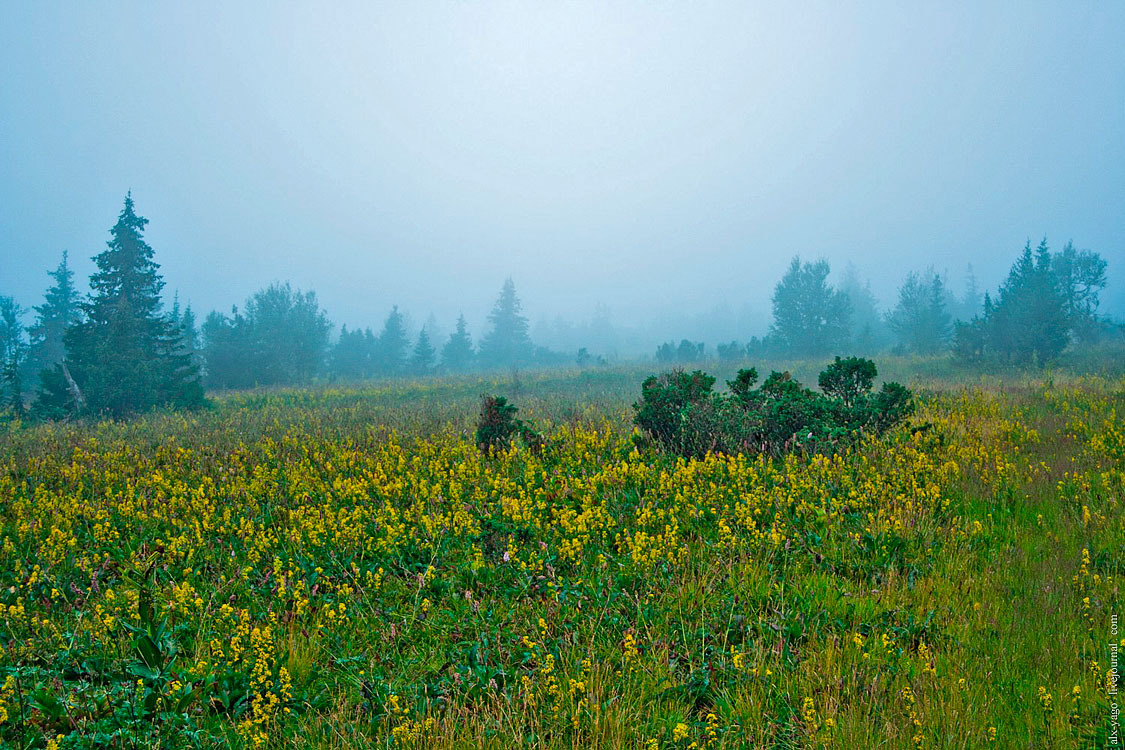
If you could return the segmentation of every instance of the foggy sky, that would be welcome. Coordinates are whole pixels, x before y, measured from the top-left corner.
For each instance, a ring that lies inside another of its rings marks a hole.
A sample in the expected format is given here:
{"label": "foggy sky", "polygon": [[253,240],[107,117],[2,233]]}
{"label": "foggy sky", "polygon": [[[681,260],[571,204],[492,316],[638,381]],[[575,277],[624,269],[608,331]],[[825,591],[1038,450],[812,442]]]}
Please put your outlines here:
{"label": "foggy sky", "polygon": [[200,313],[229,307],[275,279],[314,289],[335,323],[378,327],[392,303],[406,309],[417,324],[433,313],[446,329],[463,309],[476,335],[505,276],[512,275],[531,319],[588,319],[600,302],[624,325],[732,309],[748,335],[765,331],[772,287],[793,255],[830,259],[837,274],[851,259],[885,302],[908,271],[936,266],[959,293],[969,262],[982,285],[994,289],[1027,239],[1100,251],[1111,266],[1102,309],[1125,310],[1125,3],[824,3],[307,3],[0,3],[0,291],[37,305],[64,248],[83,285],[130,188],[168,285]]}

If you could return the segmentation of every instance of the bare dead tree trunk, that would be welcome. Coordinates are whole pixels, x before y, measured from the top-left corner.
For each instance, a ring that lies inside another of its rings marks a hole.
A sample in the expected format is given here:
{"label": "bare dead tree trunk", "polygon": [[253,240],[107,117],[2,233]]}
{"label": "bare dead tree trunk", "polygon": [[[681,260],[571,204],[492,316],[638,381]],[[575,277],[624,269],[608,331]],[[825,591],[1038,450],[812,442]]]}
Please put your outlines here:
{"label": "bare dead tree trunk", "polygon": [[68,388],[75,404],[76,410],[80,412],[85,410],[86,404],[85,399],[77,383],[73,378],[65,361],[62,364],[62,370],[67,382]]}

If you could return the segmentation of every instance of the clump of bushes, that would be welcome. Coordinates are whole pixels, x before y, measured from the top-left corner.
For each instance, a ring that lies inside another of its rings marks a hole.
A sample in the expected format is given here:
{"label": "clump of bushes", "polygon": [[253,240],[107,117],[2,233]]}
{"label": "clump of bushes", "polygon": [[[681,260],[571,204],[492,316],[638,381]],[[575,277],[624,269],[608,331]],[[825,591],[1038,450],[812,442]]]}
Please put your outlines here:
{"label": "clump of bushes", "polygon": [[838,357],[819,374],[820,393],[803,386],[787,372],[773,372],[757,389],[758,373],[754,368],[740,370],[724,394],[713,391],[715,378],[699,370],[689,373],[679,369],[644,380],[641,400],[634,404],[634,422],[649,440],[667,451],[696,458],[710,452],[779,454],[795,450],[820,451],[861,434],[880,434],[906,419],[914,410],[913,393],[898,383],[885,383],[879,392],[873,392],[877,369],[871,360],[853,357],[842,359]]}
{"label": "clump of bushes", "polygon": [[536,451],[543,446],[543,437],[522,420],[516,417],[518,408],[502,396],[483,396],[476,431],[476,441],[479,449],[486,453],[493,449],[501,450],[509,447],[517,438]]}

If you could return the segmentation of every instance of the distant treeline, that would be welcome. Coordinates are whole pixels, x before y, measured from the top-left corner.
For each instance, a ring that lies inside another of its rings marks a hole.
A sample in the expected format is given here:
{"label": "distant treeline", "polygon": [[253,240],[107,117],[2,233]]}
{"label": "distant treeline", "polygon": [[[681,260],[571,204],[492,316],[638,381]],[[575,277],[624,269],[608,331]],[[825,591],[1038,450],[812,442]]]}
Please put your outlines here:
{"label": "distant treeline", "polygon": [[318,377],[352,380],[379,377],[420,376],[526,366],[549,366],[574,362],[576,358],[533,345],[513,281],[507,279],[489,316],[489,330],[477,346],[468,330],[464,315],[459,316],[454,331],[443,341],[436,341],[429,325],[423,326],[415,337],[409,337],[405,317],[394,305],[377,334],[370,328],[350,330],[344,325],[335,341],[331,341],[332,324],[317,302],[315,293],[295,291],[287,284],[274,284],[252,295],[241,312],[235,307],[228,316],[214,311],[206,319],[197,338],[191,321],[179,321],[201,365],[208,385],[215,388],[242,388],[250,386],[306,383]]}
{"label": "distant treeline", "polygon": [[[295,290],[287,283],[276,283],[253,294],[240,309],[209,313],[200,326],[190,306],[162,305],[163,281],[151,247],[143,240],[147,219],[137,215],[131,195],[126,198],[105,250],[96,256],[89,295],[79,293],[65,251],[30,327],[23,326],[24,312],[12,297],[0,297],[0,413],[17,417],[63,418],[83,414],[122,416],[158,407],[197,408],[205,403],[204,390],[302,384],[317,380],[412,376],[527,367],[604,364],[606,360],[583,349],[562,353],[534,344],[512,279],[506,280],[488,318],[488,331],[475,342],[462,315],[450,335],[439,340],[431,322],[411,336],[404,314],[393,306],[378,332],[343,326],[334,338],[333,325],[312,291]],[[963,361],[1038,366],[1052,361],[1071,341],[1090,342],[1120,329],[1098,315],[1098,297],[1106,282],[1106,261],[1096,253],[1067,246],[1053,254],[1044,240],[1035,251],[1028,245],[995,295],[979,293],[972,278],[963,296],[956,297],[936,272],[911,273],[902,284],[895,308],[883,316],[869,287],[850,272],[838,288],[828,283],[829,263],[794,260],[772,293],[773,323],[767,335],[718,345],[717,358],[732,361],[773,356],[814,357],[840,351],[932,354],[950,350]],[[698,361],[710,357],[703,343],[685,340],[660,346],[654,357],[662,363]],[[591,330],[608,331],[608,318],[603,309]]]}
{"label": "distant treeline", "polygon": [[[1107,263],[1096,251],[1076,250],[1070,242],[1052,254],[1045,239],[1034,250],[1028,242],[994,297],[989,291],[982,296],[971,273],[963,296],[953,295],[942,276],[932,269],[910,273],[899,288],[896,305],[883,315],[868,284],[863,284],[851,273],[838,288],[828,282],[830,268],[827,261],[805,262],[796,257],[775,287],[772,299],[773,322],[767,335],[718,345],[715,354],[719,360],[738,361],[768,357],[815,357],[846,349],[866,354],[877,353],[932,355],[951,351],[959,361],[975,364],[987,362],[1020,367],[1040,367],[1052,361],[1071,343],[1092,343],[1111,335],[1121,336],[1121,326],[1099,315],[1099,293],[1105,288]],[[686,340],[661,344],[654,356],[661,363],[694,362],[708,358],[705,343]]]}

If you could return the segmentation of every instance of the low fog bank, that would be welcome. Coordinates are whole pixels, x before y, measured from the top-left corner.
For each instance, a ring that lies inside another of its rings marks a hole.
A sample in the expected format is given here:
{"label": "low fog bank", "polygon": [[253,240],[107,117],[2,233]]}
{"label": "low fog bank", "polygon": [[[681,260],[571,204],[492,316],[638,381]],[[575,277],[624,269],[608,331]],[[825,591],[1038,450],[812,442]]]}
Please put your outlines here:
{"label": "low fog bank", "polygon": [[512,278],[505,279],[485,320],[472,326],[463,314],[452,322],[391,307],[384,320],[339,326],[321,305],[315,291],[276,281],[228,309],[197,312],[173,294],[169,303],[156,250],[146,240],[147,219],[138,213],[131,195],[126,198],[105,250],[94,258],[97,269],[82,286],[64,253],[41,300],[27,310],[11,296],[0,296],[1,404],[7,414],[58,418],[88,410],[119,416],[155,406],[202,406],[205,389],[225,389],[559,367],[594,368],[641,360],[667,368],[714,360],[730,363],[778,358],[811,359],[841,354],[943,356],[965,367],[1046,368],[1068,353],[1125,343],[1125,325],[1104,311],[1101,300],[1109,281],[1109,262],[1098,252],[1076,249],[1072,243],[1052,248],[1046,239],[1014,253],[1009,273],[999,282],[980,282],[970,266],[959,286],[932,266],[907,273],[892,303],[880,303],[869,282],[851,263],[837,276],[827,260],[803,260],[797,255],[772,286],[767,320],[747,302],[738,313],[722,303],[704,314],[655,316],[643,325],[619,325],[609,307],[600,305],[589,319],[575,321],[560,317],[533,322]]}

